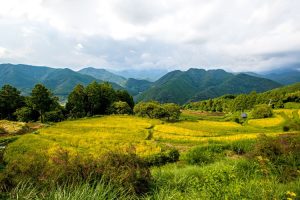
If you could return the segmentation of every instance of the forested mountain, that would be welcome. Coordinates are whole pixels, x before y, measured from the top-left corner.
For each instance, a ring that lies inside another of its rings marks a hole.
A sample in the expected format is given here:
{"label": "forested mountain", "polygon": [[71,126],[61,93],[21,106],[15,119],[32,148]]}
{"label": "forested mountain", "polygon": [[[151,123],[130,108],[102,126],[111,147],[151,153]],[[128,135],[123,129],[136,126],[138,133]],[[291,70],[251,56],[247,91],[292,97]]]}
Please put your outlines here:
{"label": "forested mountain", "polygon": [[300,71],[293,68],[294,69],[284,69],[274,70],[262,73],[244,72],[247,74],[253,76],[264,78],[266,78],[282,84],[285,85],[287,85],[295,83],[300,82]]}
{"label": "forested mountain", "polygon": [[294,84],[274,89],[261,93],[252,92],[248,94],[232,95],[224,95],[220,97],[215,98],[196,102],[191,102],[183,106],[186,107],[184,108],[203,111],[232,112],[242,111],[249,110],[253,109],[255,106],[263,104],[271,106],[274,108],[297,108],[300,101],[300,82]]}
{"label": "forested mountain", "polygon": [[279,83],[263,78],[256,77],[245,74],[232,74],[220,69],[216,70],[210,70],[196,69],[192,68],[186,71],[180,71],[178,70],[170,72],[155,82],[153,86],[137,97],[138,101],[156,100],[162,102],[173,102],[181,104],[191,101],[197,101],[217,97],[226,94],[233,94],[248,93],[252,91],[261,92],[282,86]]}
{"label": "forested mountain", "polygon": [[[84,75],[76,72],[69,69],[57,69],[48,67],[44,67],[27,65],[20,65],[4,64],[0,64],[0,86],[5,84],[9,84],[21,90],[25,94],[29,94],[34,85],[38,83],[42,83],[52,91],[55,95],[62,96],[67,96],[77,84],[86,85],[93,81],[104,82],[89,75]],[[121,89],[123,88],[115,83],[112,83],[112,86],[116,89]]]}
{"label": "forested mountain", "polygon": [[[134,96],[137,101],[141,101],[156,100],[162,102],[172,102],[182,104],[191,101],[197,101],[217,97],[226,94],[233,94],[248,93],[252,91],[261,92],[266,91],[281,86],[281,84],[271,80],[260,77],[256,77],[248,74],[235,74],[229,73],[223,70],[205,70],[192,68],[186,71],[175,70],[166,74],[155,82],[131,78],[127,79],[121,76],[114,74],[103,69],[86,68],[77,72],[67,69],[60,69],[45,67],[25,65],[0,64],[0,85],[9,84],[16,87],[21,90],[24,94],[28,94],[36,83],[41,83],[50,89],[55,95],[62,96],[67,96],[77,84],[86,85],[93,81],[103,82],[109,80],[115,89],[124,89],[128,90],[130,94]],[[281,79],[285,82],[289,79],[282,75]],[[295,72],[295,82],[298,77]],[[123,84],[122,87],[117,83]]]}
{"label": "forested mountain", "polygon": [[110,72],[104,69],[97,69],[92,67],[88,67],[80,70],[78,72],[82,74],[89,75],[97,79],[105,81],[112,82],[116,83],[120,85],[124,85],[126,81],[126,78],[123,77]]}
{"label": "forested mountain", "polygon": [[298,82],[300,82],[300,71],[296,70],[284,70],[286,71],[281,71],[275,72],[277,71],[263,75],[263,77],[270,79],[285,85],[292,84]]}
{"label": "forested mountain", "polygon": [[168,73],[168,71],[163,69],[129,69],[125,70],[119,71],[114,71],[114,73],[121,76],[130,79],[128,78],[132,78],[140,80],[147,80],[153,82],[157,80],[163,76]]}
{"label": "forested mountain", "polygon": [[152,82],[145,80],[140,80],[132,78],[129,78],[126,82],[124,86],[132,96],[133,94],[134,96],[139,94],[145,91],[152,86],[153,82]]}

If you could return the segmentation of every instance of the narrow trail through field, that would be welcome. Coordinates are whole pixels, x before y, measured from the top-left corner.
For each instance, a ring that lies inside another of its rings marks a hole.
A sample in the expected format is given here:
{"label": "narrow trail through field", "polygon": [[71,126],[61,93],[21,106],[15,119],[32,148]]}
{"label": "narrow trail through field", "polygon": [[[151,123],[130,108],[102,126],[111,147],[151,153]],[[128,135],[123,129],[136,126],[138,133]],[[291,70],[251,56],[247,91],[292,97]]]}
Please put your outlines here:
{"label": "narrow trail through field", "polygon": [[155,125],[151,124],[151,126],[145,129],[149,130],[148,131],[148,134],[146,138],[146,140],[151,140],[153,138],[153,134]]}

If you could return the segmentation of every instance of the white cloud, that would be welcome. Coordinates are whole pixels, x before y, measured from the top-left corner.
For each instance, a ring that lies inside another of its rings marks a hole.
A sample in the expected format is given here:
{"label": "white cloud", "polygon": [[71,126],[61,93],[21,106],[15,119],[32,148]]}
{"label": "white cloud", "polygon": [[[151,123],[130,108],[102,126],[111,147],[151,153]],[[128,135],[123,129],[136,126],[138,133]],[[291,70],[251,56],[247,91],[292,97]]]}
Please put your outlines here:
{"label": "white cloud", "polygon": [[290,0],[241,0],[230,0],[226,1],[218,0],[207,1],[199,0],[115,0],[108,1],[101,0],[0,0],[0,62],[23,63],[78,68],[88,65],[91,66],[111,68],[166,68],[171,69],[178,68],[185,69],[190,67],[221,68],[234,71],[262,71],[277,67],[299,63],[300,45],[300,1]]}

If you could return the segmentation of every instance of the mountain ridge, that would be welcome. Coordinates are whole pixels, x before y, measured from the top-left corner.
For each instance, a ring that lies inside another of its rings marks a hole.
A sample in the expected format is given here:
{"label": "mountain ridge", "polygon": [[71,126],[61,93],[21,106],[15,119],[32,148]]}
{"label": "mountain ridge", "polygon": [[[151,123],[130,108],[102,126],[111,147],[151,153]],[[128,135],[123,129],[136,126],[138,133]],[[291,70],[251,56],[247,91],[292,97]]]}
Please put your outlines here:
{"label": "mountain ridge", "polygon": [[226,94],[231,94],[248,93],[252,91],[262,92],[281,86],[281,84],[268,79],[256,77],[245,74],[232,74],[221,69],[213,70],[207,70],[192,68],[186,71],[181,71],[179,70],[170,72],[155,82],[152,87],[137,96],[137,100],[140,101],[156,100],[160,102],[174,102],[182,104],[192,101],[197,101],[212,98]]}

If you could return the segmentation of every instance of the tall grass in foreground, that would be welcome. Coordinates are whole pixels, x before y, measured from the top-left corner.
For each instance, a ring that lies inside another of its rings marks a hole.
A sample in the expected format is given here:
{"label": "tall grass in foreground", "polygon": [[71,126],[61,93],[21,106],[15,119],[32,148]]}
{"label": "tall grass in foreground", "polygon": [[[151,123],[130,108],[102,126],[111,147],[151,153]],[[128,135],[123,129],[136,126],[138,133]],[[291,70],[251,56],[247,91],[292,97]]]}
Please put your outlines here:
{"label": "tall grass in foreground", "polygon": [[185,199],[247,199],[287,199],[288,197],[287,193],[292,192],[299,196],[300,192],[300,179],[290,182],[286,184],[279,182],[276,176],[272,176],[268,178],[264,177],[260,172],[256,163],[249,163],[249,161],[243,160],[225,160],[213,164],[200,167],[196,166],[183,166],[176,164],[169,165],[162,168],[157,168],[153,170],[154,179],[156,180],[155,187],[152,194],[145,199],[172,199],[176,200]]}
{"label": "tall grass in foreground", "polygon": [[95,184],[84,183],[79,185],[67,185],[58,187],[54,187],[49,190],[39,190],[38,188],[27,182],[23,182],[17,185],[7,196],[3,196],[2,199],[14,200],[17,199],[23,200],[28,199],[33,199],[37,200],[41,199],[46,200],[103,200],[112,199],[110,200],[119,199],[134,199],[134,196],[130,195],[125,189],[116,187],[109,183],[101,181]]}

